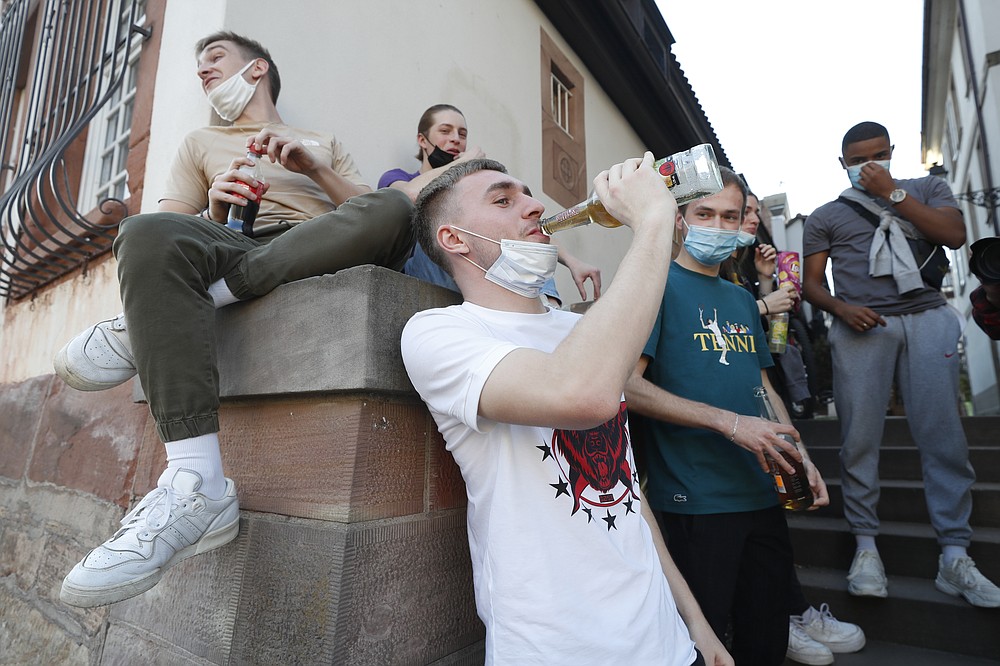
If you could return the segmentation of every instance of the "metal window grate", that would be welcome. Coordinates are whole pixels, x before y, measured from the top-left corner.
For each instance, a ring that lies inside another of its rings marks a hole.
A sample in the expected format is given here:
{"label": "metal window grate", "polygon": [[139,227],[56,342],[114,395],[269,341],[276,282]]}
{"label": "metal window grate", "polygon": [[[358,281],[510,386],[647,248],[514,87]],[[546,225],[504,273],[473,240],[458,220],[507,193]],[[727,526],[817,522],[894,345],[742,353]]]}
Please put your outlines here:
{"label": "metal window grate", "polygon": [[556,72],[551,72],[551,114],[553,119],[558,126],[566,132],[566,134],[572,136],[570,129],[570,105],[572,97],[572,93],[570,89],[557,74]]}
{"label": "metal window grate", "polygon": [[[136,23],[144,3],[139,0],[46,0],[34,4],[29,0],[11,0],[0,18],[0,127],[7,128],[0,140],[0,152],[5,168],[13,172],[0,199],[0,238],[3,244],[0,265],[0,297],[22,298],[106,252],[127,209],[124,201],[111,189],[92,212],[90,205],[79,206],[79,182],[84,138],[92,119],[117,96],[121,97],[132,52],[151,32]],[[33,52],[25,35],[36,35],[37,46]]]}

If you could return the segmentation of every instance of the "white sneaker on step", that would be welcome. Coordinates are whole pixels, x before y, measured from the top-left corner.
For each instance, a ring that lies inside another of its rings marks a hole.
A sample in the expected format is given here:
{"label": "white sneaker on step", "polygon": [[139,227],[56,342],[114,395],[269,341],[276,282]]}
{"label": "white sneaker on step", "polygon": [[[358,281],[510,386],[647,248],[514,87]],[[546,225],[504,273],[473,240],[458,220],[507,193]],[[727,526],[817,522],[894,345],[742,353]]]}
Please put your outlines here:
{"label": "white sneaker on step", "polygon": [[788,645],[785,658],[795,662],[812,666],[825,666],[834,662],[834,656],[829,648],[809,636],[798,623],[790,619]]}
{"label": "white sneaker on step", "polygon": [[822,603],[818,611],[815,607],[810,607],[800,616],[791,616],[792,623],[797,625],[809,636],[815,641],[824,644],[832,653],[848,653],[855,652],[863,648],[866,642],[865,634],[858,625],[837,620],[830,611],[828,604]]}

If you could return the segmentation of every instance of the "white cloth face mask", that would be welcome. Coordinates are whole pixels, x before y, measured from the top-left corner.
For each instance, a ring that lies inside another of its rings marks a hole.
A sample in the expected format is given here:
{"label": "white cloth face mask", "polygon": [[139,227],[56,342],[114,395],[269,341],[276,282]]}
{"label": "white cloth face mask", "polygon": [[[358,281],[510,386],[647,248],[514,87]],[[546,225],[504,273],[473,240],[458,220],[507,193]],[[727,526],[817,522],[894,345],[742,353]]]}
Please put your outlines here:
{"label": "white cloth face mask", "polygon": [[484,272],[486,279],[514,293],[527,298],[539,298],[545,283],[551,279],[556,269],[558,258],[558,247],[548,244],[504,239],[497,241],[456,226],[451,225],[456,229],[501,246],[501,254],[487,270],[463,255],[461,256]]}
{"label": "white cloth face mask", "polygon": [[242,75],[254,64],[255,60],[251,60],[238,72],[209,92],[207,96],[209,103],[220,117],[225,120],[231,122],[240,117],[253,95],[257,84],[248,83]]}

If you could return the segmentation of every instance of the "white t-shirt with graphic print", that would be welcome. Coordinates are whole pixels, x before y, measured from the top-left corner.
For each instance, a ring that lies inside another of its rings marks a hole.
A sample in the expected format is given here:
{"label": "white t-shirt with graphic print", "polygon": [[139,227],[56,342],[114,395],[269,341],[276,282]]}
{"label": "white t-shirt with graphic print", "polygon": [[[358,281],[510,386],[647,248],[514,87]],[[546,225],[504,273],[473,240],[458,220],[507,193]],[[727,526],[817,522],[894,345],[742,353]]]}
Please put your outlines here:
{"label": "white t-shirt with graphic print", "polygon": [[568,334],[580,316],[555,309],[539,315],[504,312],[468,304],[424,311],[412,316],[402,334],[402,356],[411,381],[430,410],[465,479],[468,496],[468,528],[478,612],[487,629],[486,663],[495,665],[624,663],[686,666],[694,660],[694,646],[678,614],[645,521],[641,516],[637,477],[623,402],[619,415],[602,426],[588,431],[566,431],[493,422],[478,416],[479,395],[493,369],[510,352],[523,346],[550,353]]}

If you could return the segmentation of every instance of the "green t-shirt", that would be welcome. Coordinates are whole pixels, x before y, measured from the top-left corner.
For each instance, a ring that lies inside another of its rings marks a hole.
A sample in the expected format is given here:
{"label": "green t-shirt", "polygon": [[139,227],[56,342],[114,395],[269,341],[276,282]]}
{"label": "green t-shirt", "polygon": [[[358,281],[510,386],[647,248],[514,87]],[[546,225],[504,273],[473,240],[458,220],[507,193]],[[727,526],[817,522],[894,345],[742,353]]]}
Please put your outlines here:
{"label": "green t-shirt", "polygon": [[[645,378],[673,394],[745,415],[759,415],[752,388],[761,385],[761,369],[773,366],[755,301],[745,289],[719,278],[703,275],[672,264],[659,315],[643,353],[651,358]],[[755,456],[715,432],[641,418],[648,476],[648,499],[653,509],[679,514],[703,514],[753,511],[779,504],[771,476],[762,471]]]}

